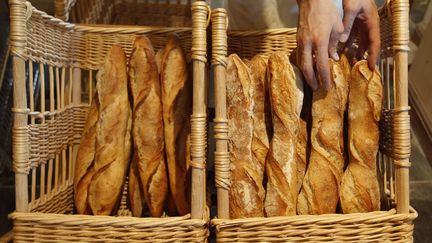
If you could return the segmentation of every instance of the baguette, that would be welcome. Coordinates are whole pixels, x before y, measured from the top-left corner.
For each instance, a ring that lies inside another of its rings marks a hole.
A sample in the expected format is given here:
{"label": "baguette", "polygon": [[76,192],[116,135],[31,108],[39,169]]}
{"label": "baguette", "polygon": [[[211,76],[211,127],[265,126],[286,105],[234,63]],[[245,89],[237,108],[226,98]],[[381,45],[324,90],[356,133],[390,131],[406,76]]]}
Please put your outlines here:
{"label": "baguette", "polygon": [[137,166],[139,173],[141,187],[142,187],[146,205],[152,217],[159,217],[163,215],[164,203],[167,195],[168,185],[167,173],[164,154],[163,122],[162,117],[161,89],[155,57],[152,45],[149,39],[145,37],[136,37],[129,65],[129,74],[130,80],[129,84],[133,102],[133,129],[134,147],[137,154],[138,161]]}
{"label": "baguette", "polygon": [[96,125],[98,121],[98,116],[99,112],[97,94],[96,94],[94,98],[89,112],[87,118],[80,144],[78,150],[75,166],[74,179],[74,186],[75,206],[78,214],[92,214],[91,209],[88,203],[88,186],[91,181],[94,171],[93,167],[95,158],[96,134]]}
{"label": "baguette", "polygon": [[129,166],[129,162],[131,150],[131,111],[128,97],[127,82],[126,57],[120,46],[113,46],[110,51],[102,67],[97,74],[97,90],[99,106],[99,118],[96,124],[96,143],[95,162],[93,167],[94,171],[88,190],[88,201],[93,214],[98,215],[111,215],[121,198],[124,183]]}
{"label": "baguette", "polygon": [[[178,214],[176,206],[171,194],[171,190],[168,182],[168,191],[166,200],[165,205],[165,211],[168,216],[177,216],[180,214]],[[158,68],[158,72],[160,76],[160,74],[162,67],[162,59],[165,49],[166,48],[162,48],[158,50],[155,56],[156,63]]]}
{"label": "baguette", "polygon": [[[246,64],[250,69],[251,78],[252,84],[251,84],[254,91],[252,99],[253,99],[253,112],[252,116],[253,124],[253,135],[251,148],[252,152],[252,157],[255,163],[259,163],[265,169],[265,162],[269,148],[269,139],[271,124],[271,116],[268,88],[266,77],[267,59],[261,56],[256,56]],[[264,174],[259,176],[264,177]]]}
{"label": "baguette", "polygon": [[142,188],[140,184],[140,178],[139,174],[138,167],[139,160],[136,152],[134,152],[130,163],[129,178],[128,176],[129,181],[128,186],[128,192],[129,204],[132,215],[136,217],[141,217],[143,214],[145,206],[145,201]]}
{"label": "baguette", "polygon": [[268,179],[266,196],[265,201],[265,210],[266,216],[287,216],[296,214],[296,205],[298,192],[297,177],[297,164],[295,158],[295,150],[299,127],[299,119],[302,107],[303,97],[303,84],[301,78],[296,75],[287,55],[285,52],[276,52],[271,55],[268,62],[268,78],[272,115],[273,127],[274,131],[267,159],[266,169]]}
{"label": "baguette", "polygon": [[226,87],[227,85],[227,108],[230,158],[230,166],[231,186],[229,194],[230,199],[229,204],[231,218],[242,218],[264,216],[264,210],[263,203],[265,194],[263,184],[264,165],[253,160],[251,148],[253,133],[253,121],[252,117],[253,109],[253,104],[252,99],[253,93],[251,76],[247,67],[236,54],[232,54],[228,58]]}
{"label": "baguette", "polygon": [[381,77],[377,69],[371,71],[368,67],[367,61],[363,60],[355,64],[352,73],[352,77],[350,85],[348,120],[349,120],[349,164],[342,178],[340,196],[341,206],[343,213],[356,213],[380,210],[380,194],[376,166],[376,156],[378,151],[379,139],[379,124],[383,99],[383,88],[381,82]]}
{"label": "baguette", "polygon": [[173,199],[179,214],[184,215],[190,213],[191,208],[190,197],[191,182],[190,157],[190,119],[192,104],[192,88],[191,81],[188,77],[188,70],[187,63],[184,51],[180,44],[180,41],[176,35],[170,35],[163,51],[160,63],[160,75],[162,90],[162,100],[164,128],[165,146],[165,151],[167,159],[168,170],[171,198]]}
{"label": "baguette", "polygon": [[347,102],[348,88],[348,83],[344,76],[340,63],[333,61],[331,58],[329,62],[331,73],[331,86],[327,92],[323,86],[313,93],[312,118],[313,116],[311,136],[311,145],[312,143],[309,165],[303,183],[301,191],[299,195],[297,208],[298,214],[315,214],[336,213],[339,196],[339,189],[344,167],[343,146],[343,117]]}
{"label": "baguette", "polygon": [[[310,135],[308,127],[311,123],[311,117],[312,95],[312,91],[309,86],[307,86],[304,80],[301,71],[297,67],[293,65],[294,70],[297,78],[301,78],[303,82],[303,93],[304,93],[302,110],[300,115],[299,126],[299,131],[298,133],[295,151],[297,168],[297,183],[298,193],[300,192],[303,180],[306,172],[308,157],[310,153],[309,135]],[[292,52],[290,56],[290,61],[296,59],[291,56],[296,54]]]}

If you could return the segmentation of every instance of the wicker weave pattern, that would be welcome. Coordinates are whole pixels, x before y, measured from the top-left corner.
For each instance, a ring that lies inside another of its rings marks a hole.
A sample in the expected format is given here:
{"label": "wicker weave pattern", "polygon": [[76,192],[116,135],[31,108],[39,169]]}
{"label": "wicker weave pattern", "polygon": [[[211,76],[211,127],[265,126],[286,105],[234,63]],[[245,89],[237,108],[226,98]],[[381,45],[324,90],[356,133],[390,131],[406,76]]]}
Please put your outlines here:
{"label": "wicker weave pattern", "polygon": [[159,218],[110,217],[102,216],[95,216],[52,214],[30,213],[14,213],[10,216],[14,221],[14,241],[23,242],[150,242],[206,242],[208,231],[196,231],[197,228],[204,228],[207,224],[206,220],[190,219],[190,214],[183,217]]}
{"label": "wicker weave pattern", "polygon": [[55,66],[60,66],[76,67],[88,70],[97,70],[102,63],[106,54],[113,44],[121,45],[129,57],[132,47],[133,41],[137,35],[147,35],[151,40],[155,49],[159,49],[165,44],[166,36],[172,33],[178,34],[185,50],[189,53],[191,46],[191,28],[166,28],[148,27],[102,26],[76,25],[63,22],[50,16],[45,13],[34,8],[30,8],[31,15],[28,21],[25,38],[26,44],[24,50],[19,50],[23,59]]}
{"label": "wicker weave pattern", "polygon": [[39,112],[29,112],[29,116],[47,121],[39,124],[30,124],[25,127],[15,127],[13,131],[14,137],[14,146],[24,145],[27,149],[22,150],[23,154],[14,154],[14,167],[15,171],[19,171],[27,174],[31,168],[37,167],[42,163],[46,163],[47,160],[54,159],[55,155],[66,149],[68,145],[78,144],[83,131],[88,109],[88,105],[83,105],[81,106],[70,106],[61,111],[52,113],[48,112],[42,114]]}
{"label": "wicker weave pattern", "polygon": [[72,22],[90,24],[118,24],[154,26],[175,27],[191,26],[191,14],[190,10],[191,4],[190,0],[183,1],[177,0],[152,1],[146,0],[137,0],[133,1],[121,0],[55,0],[55,8],[56,12],[55,16],[63,20],[68,20],[69,16]]}
{"label": "wicker weave pattern", "polygon": [[396,210],[373,212],[365,214],[336,215],[322,215],[318,216],[304,215],[289,217],[255,218],[231,220],[227,221],[215,219],[211,222],[216,226],[218,242],[256,242],[260,241],[273,242],[338,242],[408,242],[413,240],[412,236],[413,226],[410,222],[417,217],[417,213],[413,210],[410,214],[396,214]]}
{"label": "wicker weave pattern", "polygon": [[59,214],[69,214],[73,212],[74,205],[73,204],[73,186],[72,181],[68,181],[68,183],[62,186],[56,191],[44,197],[31,202],[30,207],[30,212],[46,213]]}

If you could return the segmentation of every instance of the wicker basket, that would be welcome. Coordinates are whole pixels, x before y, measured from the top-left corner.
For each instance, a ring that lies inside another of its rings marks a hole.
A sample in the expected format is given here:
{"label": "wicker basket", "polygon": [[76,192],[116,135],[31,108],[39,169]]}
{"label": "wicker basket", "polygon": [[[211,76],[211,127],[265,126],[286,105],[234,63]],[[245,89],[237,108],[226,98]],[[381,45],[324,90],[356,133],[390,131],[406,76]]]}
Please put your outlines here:
{"label": "wicker basket", "polygon": [[69,20],[74,23],[99,24],[120,24],[153,26],[176,27],[191,27],[191,11],[190,13],[191,0],[102,0],[55,0],[55,16],[63,20]]}
{"label": "wicker basket", "polygon": [[[14,95],[13,162],[16,185],[16,211],[10,215],[14,222],[14,242],[61,242],[65,241],[84,242],[110,242],[114,241],[133,242],[205,242],[208,235],[208,210],[205,206],[205,184],[206,124],[205,80],[206,52],[206,30],[208,23],[209,8],[206,2],[199,1],[192,3],[192,27],[175,28],[120,26],[111,26],[72,24],[53,17],[32,7],[30,3],[23,0],[10,0],[11,37],[11,52],[13,56]],[[161,48],[164,44],[169,33],[177,33],[194,65],[194,80],[193,113],[191,119],[192,213],[181,217],[147,218],[137,218],[121,215],[130,215],[127,205],[123,203],[118,213],[120,217],[73,215],[73,170],[77,149],[94,89],[96,72],[103,62],[105,55],[113,44],[121,45],[129,57],[134,39],[138,35],[145,35],[150,38],[155,48]],[[41,80],[39,89],[33,86],[36,78]],[[40,75],[36,75],[35,68],[39,67]]]}
{"label": "wicker basket", "polygon": [[226,59],[227,53],[235,53],[244,58],[252,58],[256,53],[267,55],[272,52],[282,50],[290,52],[296,45],[296,29],[280,29],[257,31],[227,32],[226,10],[222,9],[213,9],[212,14],[212,61],[215,71],[215,99],[216,105],[215,126],[214,130],[216,147],[215,157],[216,183],[218,194],[218,218],[212,220],[212,225],[215,229],[218,242],[295,242],[299,241],[326,242],[332,241],[341,242],[413,242],[413,226],[412,221],[417,217],[417,213],[409,205],[410,129],[408,108],[407,62],[409,34],[408,29],[408,22],[409,0],[391,0],[381,9],[382,49],[381,54],[380,69],[385,85],[385,101],[381,126],[380,152],[378,156],[378,166],[381,176],[380,183],[385,192],[383,204],[384,211],[354,214],[301,215],[296,216],[240,219],[229,219],[229,201],[228,194],[230,182],[229,177],[229,155],[227,147],[228,133],[228,122],[226,114]]}

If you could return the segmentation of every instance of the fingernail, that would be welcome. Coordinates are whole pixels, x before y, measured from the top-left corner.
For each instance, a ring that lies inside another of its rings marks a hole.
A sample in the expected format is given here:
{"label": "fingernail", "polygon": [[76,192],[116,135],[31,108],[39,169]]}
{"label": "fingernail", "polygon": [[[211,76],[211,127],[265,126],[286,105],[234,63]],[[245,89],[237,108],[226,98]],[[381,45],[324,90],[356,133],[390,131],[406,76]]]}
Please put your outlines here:
{"label": "fingernail", "polygon": [[348,38],[348,35],[345,33],[341,35],[340,40],[342,42],[346,42]]}
{"label": "fingernail", "polygon": [[332,57],[335,61],[339,61],[340,57],[339,57],[338,53],[333,53]]}

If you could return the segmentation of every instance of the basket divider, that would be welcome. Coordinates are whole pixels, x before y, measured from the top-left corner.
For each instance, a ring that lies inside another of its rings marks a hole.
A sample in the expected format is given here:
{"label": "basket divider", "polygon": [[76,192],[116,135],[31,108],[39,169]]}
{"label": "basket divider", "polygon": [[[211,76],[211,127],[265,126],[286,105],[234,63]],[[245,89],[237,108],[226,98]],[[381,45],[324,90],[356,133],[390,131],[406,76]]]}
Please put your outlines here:
{"label": "basket divider", "polygon": [[[29,97],[30,101],[29,102],[30,108],[30,112],[32,112],[35,110],[34,99],[34,84],[33,63],[30,59],[28,62],[29,71],[29,83],[28,81],[29,88],[28,86],[29,92]],[[31,196],[30,201],[34,201],[36,198],[36,175],[37,169],[35,165],[31,164]],[[35,118],[31,115],[30,122],[31,124],[35,124]]]}
{"label": "basket divider", "polygon": [[203,219],[205,210],[206,180],[206,160],[207,126],[206,122],[207,118],[206,95],[206,81],[207,46],[206,42],[207,28],[207,22],[209,11],[207,3],[203,1],[197,1],[192,4],[192,46],[191,51],[193,63],[193,113],[191,117],[191,164],[192,176],[191,217],[194,219]]}
{"label": "basket divider", "polygon": [[230,177],[230,164],[228,148],[228,124],[226,106],[226,73],[227,39],[227,17],[226,10],[222,8],[212,10],[212,64],[214,68],[214,81],[215,103],[214,136],[216,149],[214,157],[215,169],[215,180],[217,191],[217,206],[218,218],[223,219],[229,219],[229,199]]}
{"label": "basket divider", "polygon": [[[54,82],[54,71],[53,66],[49,65],[48,69],[49,71],[49,108],[50,113],[52,113],[55,111]],[[53,171],[54,167],[53,163],[54,163],[53,159],[51,158],[48,163],[48,167],[47,188],[47,193],[45,193],[49,196],[52,192]],[[57,187],[57,176],[58,172],[56,170],[54,178],[54,187]],[[48,145],[48,149],[49,153],[51,153],[53,145],[49,140]],[[54,116],[50,115],[48,119],[52,122],[50,125],[54,125]],[[51,135],[52,131],[51,133],[52,126],[48,126],[48,134]],[[58,157],[59,156],[55,155],[55,164],[57,167],[58,161]]]}
{"label": "basket divider", "polygon": [[[72,71],[72,80],[71,84],[72,88],[72,104],[77,105],[81,104],[81,78],[82,72],[80,68],[73,68]],[[71,169],[73,178],[75,166],[75,162],[78,150],[79,144],[80,143],[73,142],[75,143],[73,147],[72,161],[69,162],[72,163]]]}
{"label": "basket divider", "polygon": [[410,127],[408,99],[408,55],[409,49],[408,45],[409,41],[409,0],[395,0],[391,2],[392,15],[393,40],[394,64],[394,76],[395,82],[394,93],[395,99],[393,141],[393,154],[395,167],[396,191],[397,209],[398,213],[409,213],[409,172],[410,162],[409,162],[411,146],[410,141]]}
{"label": "basket divider", "polygon": [[[61,74],[61,86],[59,86],[60,92],[59,98],[60,100],[58,102],[60,111],[61,110],[63,110],[65,106],[65,76],[66,68],[64,67],[62,67]],[[61,183],[63,186],[66,182],[68,178],[67,175],[67,159],[66,155],[67,151],[66,152],[67,147],[67,145],[62,151],[61,163],[63,164],[61,166],[62,170]]]}
{"label": "basket divider", "polygon": [[[21,168],[21,163],[25,163],[25,158],[20,158],[26,156],[18,156],[27,152],[27,144],[19,143],[16,142],[18,134],[16,134],[14,129],[13,139],[13,159],[15,175],[16,210],[19,212],[28,212],[28,172],[26,172],[26,168]],[[13,77],[14,79],[13,92],[14,109],[17,110],[23,111],[27,109],[27,102],[25,78],[25,60],[17,56],[13,56]],[[19,128],[27,126],[27,114],[23,112],[16,112],[14,115],[14,128]]]}

